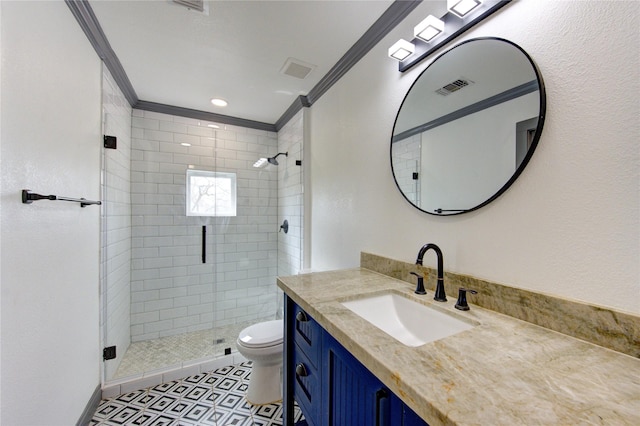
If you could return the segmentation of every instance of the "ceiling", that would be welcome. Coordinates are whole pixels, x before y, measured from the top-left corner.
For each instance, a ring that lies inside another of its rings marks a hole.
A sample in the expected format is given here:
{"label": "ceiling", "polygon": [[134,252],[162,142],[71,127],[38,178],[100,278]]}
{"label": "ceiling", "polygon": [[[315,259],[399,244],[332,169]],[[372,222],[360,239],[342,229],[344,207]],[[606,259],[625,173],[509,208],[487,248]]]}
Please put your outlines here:
{"label": "ceiling", "polygon": [[[205,12],[189,9],[170,0],[127,1],[90,0],[90,5],[107,40],[125,72],[139,100],[274,124],[301,95],[307,95],[392,4],[393,0],[253,1],[205,1]],[[312,65],[312,70],[304,80],[283,74],[281,70],[289,58]],[[215,107],[209,102],[213,97],[228,100],[228,107]]]}

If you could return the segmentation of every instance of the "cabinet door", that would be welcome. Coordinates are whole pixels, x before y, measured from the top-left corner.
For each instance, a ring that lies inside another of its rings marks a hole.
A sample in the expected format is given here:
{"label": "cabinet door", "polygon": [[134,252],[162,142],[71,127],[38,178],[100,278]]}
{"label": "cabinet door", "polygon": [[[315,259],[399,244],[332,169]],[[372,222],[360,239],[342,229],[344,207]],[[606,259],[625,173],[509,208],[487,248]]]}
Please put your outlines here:
{"label": "cabinet door", "polygon": [[294,351],[293,359],[295,367],[294,372],[295,377],[294,379],[293,394],[309,426],[321,425],[318,421],[321,415],[321,403],[322,395],[320,386],[321,382],[318,370],[312,366],[308,359],[301,350]]}
{"label": "cabinet door", "polygon": [[298,305],[294,305],[290,315],[291,322],[294,324],[293,337],[300,350],[306,355],[314,367],[318,368],[321,352],[320,347],[323,330],[317,322]]}
{"label": "cabinet door", "polygon": [[403,403],[401,403],[402,407],[402,426],[427,426],[429,425],[412,410],[407,406]]}
{"label": "cabinet door", "polygon": [[[324,355],[322,367],[323,371],[323,408],[323,424],[333,426],[352,426],[357,425],[370,426],[401,425],[401,418],[392,419],[392,402],[393,394],[370,372],[354,357],[327,333],[324,333],[323,350]],[[393,410],[396,414],[399,410]]]}

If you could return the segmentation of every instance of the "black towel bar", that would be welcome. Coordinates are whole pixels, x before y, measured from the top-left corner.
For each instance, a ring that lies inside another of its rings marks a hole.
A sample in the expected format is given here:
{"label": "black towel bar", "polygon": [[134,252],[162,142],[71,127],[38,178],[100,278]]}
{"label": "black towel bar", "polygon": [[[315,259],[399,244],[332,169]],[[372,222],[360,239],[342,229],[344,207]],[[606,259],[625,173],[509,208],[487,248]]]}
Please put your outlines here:
{"label": "black towel bar", "polygon": [[26,190],[22,190],[22,203],[26,204],[30,204],[34,201],[41,200],[54,200],[65,201],[78,202],[82,208],[88,205],[102,205],[101,201],[95,201],[87,200],[83,198],[78,199],[74,198],[64,197],[53,195],[43,195],[35,193],[25,189]]}

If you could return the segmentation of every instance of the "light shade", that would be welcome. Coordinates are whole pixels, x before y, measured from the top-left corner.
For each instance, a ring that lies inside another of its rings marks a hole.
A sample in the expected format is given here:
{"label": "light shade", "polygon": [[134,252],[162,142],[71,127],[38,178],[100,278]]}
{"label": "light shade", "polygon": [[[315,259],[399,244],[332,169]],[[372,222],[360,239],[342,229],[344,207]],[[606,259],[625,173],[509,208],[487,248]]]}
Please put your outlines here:
{"label": "light shade", "polygon": [[447,0],[447,6],[448,10],[457,16],[462,18],[475,9],[481,4],[481,0]]}
{"label": "light shade", "polygon": [[415,27],[414,28],[414,37],[418,38],[426,42],[430,41],[444,31],[444,22],[432,15],[430,15]]}
{"label": "light shade", "polygon": [[389,48],[388,53],[389,57],[393,58],[399,61],[403,60],[415,52],[415,46],[411,43],[403,39],[401,39]]}

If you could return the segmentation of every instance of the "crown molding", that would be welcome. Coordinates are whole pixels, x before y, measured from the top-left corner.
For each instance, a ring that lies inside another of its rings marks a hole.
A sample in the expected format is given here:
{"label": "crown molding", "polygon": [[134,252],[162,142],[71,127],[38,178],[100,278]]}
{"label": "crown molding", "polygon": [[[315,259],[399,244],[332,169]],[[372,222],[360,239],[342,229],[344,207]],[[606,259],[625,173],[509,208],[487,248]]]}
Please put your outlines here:
{"label": "crown molding", "polygon": [[88,1],[84,0],[65,0],[66,3],[98,55],[105,64],[127,100],[131,106],[138,102],[138,97],[123,67],[109,43]]}
{"label": "crown molding", "polygon": [[310,107],[383,38],[424,0],[395,0],[381,16],[342,57],[318,83],[311,90],[307,96],[298,96],[278,120],[273,124],[265,123],[191,109],[145,101],[139,99],[123,67],[109,43],[88,1],[84,0],[64,0],[83,30],[96,52],[110,72],[132,108],[175,115],[225,124],[240,126],[269,131],[278,131],[299,111],[305,107]]}
{"label": "crown molding", "polygon": [[305,105],[300,100],[300,98],[296,99],[280,118],[276,121],[276,130],[282,128],[298,111],[304,107],[310,107],[339,80],[345,74],[381,40],[420,4],[424,0],[396,0],[391,5],[380,17],[340,59],[318,83],[313,87],[305,98]]}
{"label": "crown molding", "polygon": [[273,124],[250,120],[208,112],[180,107],[140,100],[132,108],[141,110],[154,112],[190,118],[217,123],[225,124],[273,132],[276,132],[276,126]]}

